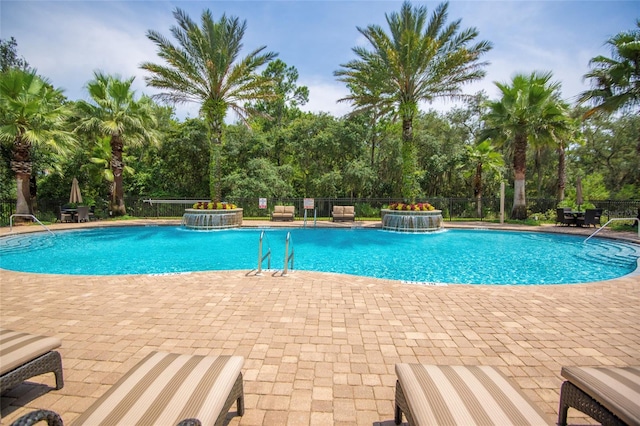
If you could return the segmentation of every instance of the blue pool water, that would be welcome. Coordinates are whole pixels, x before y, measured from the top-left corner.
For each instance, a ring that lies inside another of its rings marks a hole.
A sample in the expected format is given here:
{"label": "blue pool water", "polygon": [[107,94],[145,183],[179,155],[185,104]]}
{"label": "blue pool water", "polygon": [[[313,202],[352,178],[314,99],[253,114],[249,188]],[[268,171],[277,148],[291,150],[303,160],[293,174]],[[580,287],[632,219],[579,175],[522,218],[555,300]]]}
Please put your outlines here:
{"label": "blue pool water", "polygon": [[[283,269],[286,233],[290,232],[294,253],[294,270],[320,271],[428,283],[518,284],[573,283],[605,280],[626,275],[636,268],[640,250],[636,245],[594,238],[585,244],[584,237],[538,233],[471,230],[449,230],[445,232],[425,234],[394,233],[375,229],[325,229],[265,229],[264,250],[272,249],[271,269]],[[19,235],[0,239],[0,268],[26,272],[82,275],[158,274],[216,270],[252,270],[257,268],[260,229],[240,229],[210,232],[193,231],[178,227],[144,226],[134,227],[99,228],[58,232],[55,237],[47,233]]]}

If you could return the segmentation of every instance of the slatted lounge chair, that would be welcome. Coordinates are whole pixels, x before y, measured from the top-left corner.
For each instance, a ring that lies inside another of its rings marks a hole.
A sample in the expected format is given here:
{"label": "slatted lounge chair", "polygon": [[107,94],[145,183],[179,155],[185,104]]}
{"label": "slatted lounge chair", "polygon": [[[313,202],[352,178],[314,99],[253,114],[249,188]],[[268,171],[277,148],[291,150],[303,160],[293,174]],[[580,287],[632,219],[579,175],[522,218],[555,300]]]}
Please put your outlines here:
{"label": "slatted lounge chair", "polygon": [[403,412],[411,426],[436,425],[546,425],[551,424],[537,407],[533,405],[517,386],[496,368],[489,366],[454,366],[411,364],[396,364],[395,368],[397,376],[395,406],[395,423],[399,425],[402,421]]}
{"label": "slatted lounge chair", "polygon": [[563,426],[567,424],[567,416],[569,407],[574,408],[588,415],[602,424],[613,425],[640,425],[640,366],[633,367],[563,367],[560,374],[567,379],[561,386],[560,402],[558,418],[558,425]]}
{"label": "slatted lounge chair", "polygon": [[[240,356],[196,356],[157,352],[152,352],[135,366],[79,417],[74,421],[72,425],[132,425],[136,424],[153,425],[223,425],[230,407],[236,402],[238,415],[242,416],[244,412],[243,380],[241,370],[245,359]],[[60,417],[50,411],[40,410],[23,416],[14,423],[23,426],[29,425],[29,418],[48,417]]]}
{"label": "slatted lounge chair", "polygon": [[57,338],[24,333],[6,329],[0,329],[0,393],[12,388],[32,377],[51,372],[55,373],[56,389],[60,389],[64,386],[61,358],[60,354],[53,350],[61,346],[61,341]]}

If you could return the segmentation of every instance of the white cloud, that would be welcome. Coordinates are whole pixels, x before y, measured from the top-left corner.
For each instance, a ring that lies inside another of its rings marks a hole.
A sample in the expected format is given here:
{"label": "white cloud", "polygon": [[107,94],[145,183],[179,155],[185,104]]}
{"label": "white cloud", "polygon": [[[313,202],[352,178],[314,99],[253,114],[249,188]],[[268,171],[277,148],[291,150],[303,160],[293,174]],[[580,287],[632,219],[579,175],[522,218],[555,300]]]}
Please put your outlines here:
{"label": "white cloud", "polygon": [[304,79],[300,79],[299,86],[307,86],[309,89],[309,102],[305,105],[301,107],[301,110],[315,113],[326,112],[337,117],[340,117],[350,112],[350,104],[342,102],[338,103],[338,99],[346,97],[349,93],[347,88],[342,83],[335,81],[328,81],[325,79],[314,79],[308,80]]}

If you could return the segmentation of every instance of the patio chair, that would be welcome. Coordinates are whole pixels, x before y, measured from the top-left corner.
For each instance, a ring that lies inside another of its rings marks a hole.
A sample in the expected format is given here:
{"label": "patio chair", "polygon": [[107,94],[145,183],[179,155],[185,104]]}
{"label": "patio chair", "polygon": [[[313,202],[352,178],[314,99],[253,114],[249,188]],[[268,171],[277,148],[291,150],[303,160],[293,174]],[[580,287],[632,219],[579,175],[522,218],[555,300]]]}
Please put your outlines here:
{"label": "patio chair", "polygon": [[332,213],[333,222],[338,221],[355,221],[355,210],[354,206],[333,206]]}
{"label": "patio chair", "polygon": [[83,222],[88,222],[89,220],[89,207],[87,206],[79,206],[77,209],[77,221],[78,223]]}
{"label": "patio chair", "polygon": [[576,225],[577,221],[575,216],[571,213],[570,209],[566,208],[556,208],[556,226],[559,222],[561,225],[565,225],[569,226],[572,225]]}
{"label": "patio chair", "polygon": [[283,221],[293,221],[295,218],[295,206],[288,206],[276,205],[273,212],[271,216],[272,221],[282,220]]}
{"label": "patio chair", "polygon": [[60,354],[53,350],[61,346],[61,341],[57,338],[24,333],[6,329],[0,329],[0,393],[12,388],[32,377],[51,372],[55,374],[56,385],[55,389],[61,389],[64,384],[63,380],[62,363]]}
{"label": "patio chair", "polygon": [[610,425],[640,425],[640,366],[633,366],[629,367],[563,367],[560,374],[567,379],[561,386],[560,401],[557,424],[563,426],[567,424],[568,409],[572,407],[588,415],[600,423]]}
{"label": "patio chair", "polygon": [[601,221],[602,209],[587,209],[585,212],[584,217],[577,219],[577,226],[589,226],[594,225],[592,226],[596,227],[596,225],[601,225]]}
{"label": "patio chair", "polygon": [[396,364],[395,368],[397,376],[395,404],[395,424],[401,424],[403,412],[410,425],[479,425],[531,425],[552,424],[539,409],[533,405],[520,389],[495,367],[487,366],[454,366],[411,364]]}
{"label": "patio chair", "polygon": [[[158,352],[151,352],[125,375],[73,422],[73,425],[120,424],[125,425],[141,424],[150,425],[224,425],[229,410],[235,402],[239,416],[244,415],[244,404],[243,381],[241,370],[245,359],[240,356],[197,356]],[[53,418],[61,423],[60,417],[56,413],[46,410],[38,410],[25,415],[15,421],[14,425],[28,426],[44,418]]]}
{"label": "patio chair", "polygon": [[62,223],[63,222],[71,222],[73,219],[73,214],[70,212],[66,211],[60,206],[58,210],[58,221]]}

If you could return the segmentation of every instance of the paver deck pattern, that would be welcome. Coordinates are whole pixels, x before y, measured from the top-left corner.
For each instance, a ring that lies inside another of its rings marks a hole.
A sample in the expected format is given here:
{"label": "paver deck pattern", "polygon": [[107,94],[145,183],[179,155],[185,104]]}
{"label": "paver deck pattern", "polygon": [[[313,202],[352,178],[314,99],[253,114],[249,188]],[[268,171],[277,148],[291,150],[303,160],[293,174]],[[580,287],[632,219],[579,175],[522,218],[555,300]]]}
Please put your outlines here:
{"label": "paver deck pattern", "polygon": [[[551,424],[557,418],[562,365],[640,365],[640,276],[635,275],[604,282],[572,285],[506,286],[469,285],[421,286],[386,280],[331,274],[296,271],[285,277],[273,270],[260,277],[253,271],[227,271],[154,276],[69,276],[22,273],[0,270],[0,327],[60,337],[66,386],[58,391],[48,388],[54,384],[53,374],[40,376],[2,395],[2,425],[7,424],[33,409],[44,408],[59,412],[66,424],[72,421],[144,356],[155,349],[190,354],[239,355],[246,357],[244,369],[246,410],[244,417],[229,416],[229,425],[393,425],[395,363],[406,362],[499,366],[547,415]],[[570,422],[591,423],[590,419],[570,410]],[[126,261],[115,253],[114,262]]]}

